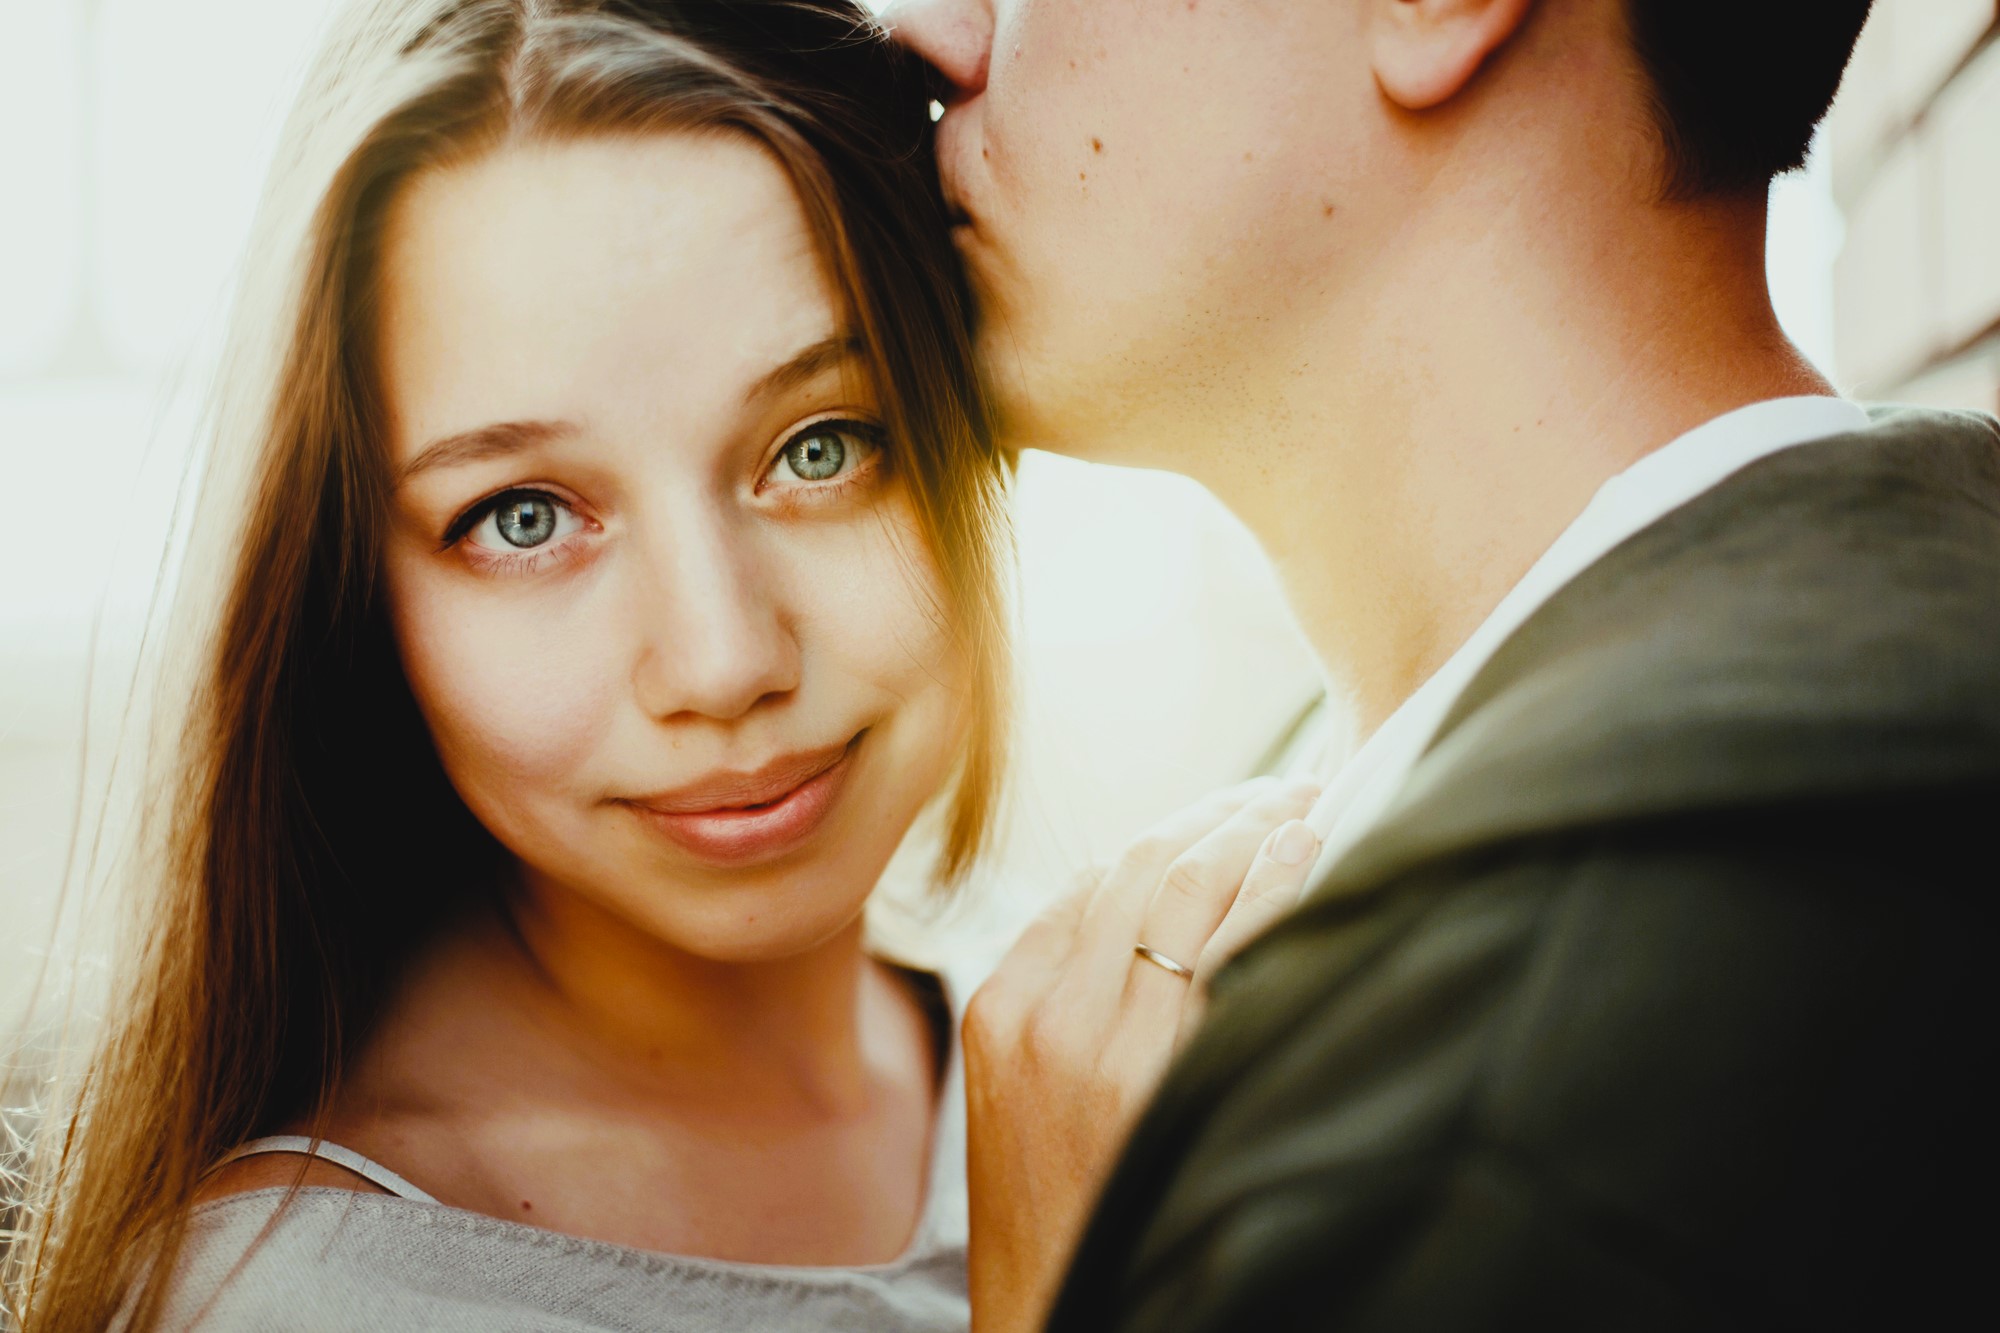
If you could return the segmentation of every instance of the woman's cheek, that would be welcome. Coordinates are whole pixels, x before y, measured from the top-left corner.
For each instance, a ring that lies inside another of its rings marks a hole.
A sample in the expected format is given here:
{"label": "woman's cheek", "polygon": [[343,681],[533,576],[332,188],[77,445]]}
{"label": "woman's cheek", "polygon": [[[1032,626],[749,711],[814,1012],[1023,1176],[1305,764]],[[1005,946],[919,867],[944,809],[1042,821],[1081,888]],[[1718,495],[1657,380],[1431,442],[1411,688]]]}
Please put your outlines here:
{"label": "woman's cheek", "polygon": [[[939,573],[906,500],[898,495],[852,523],[809,530],[799,539],[807,546],[777,567],[797,570],[798,583],[788,602],[801,610],[801,635],[821,658],[839,660],[845,674],[904,697],[952,677],[946,657],[951,637],[943,617],[943,590]],[[827,570],[841,571],[836,595],[830,595],[821,580]]]}
{"label": "woman's cheek", "polygon": [[447,774],[474,811],[486,819],[488,811],[546,809],[552,800],[594,801],[603,795],[592,782],[591,761],[617,714],[620,695],[608,624],[599,620],[597,633],[586,633],[588,599],[551,597],[453,596],[454,588],[416,585],[394,600],[397,638],[412,691],[426,719]]}

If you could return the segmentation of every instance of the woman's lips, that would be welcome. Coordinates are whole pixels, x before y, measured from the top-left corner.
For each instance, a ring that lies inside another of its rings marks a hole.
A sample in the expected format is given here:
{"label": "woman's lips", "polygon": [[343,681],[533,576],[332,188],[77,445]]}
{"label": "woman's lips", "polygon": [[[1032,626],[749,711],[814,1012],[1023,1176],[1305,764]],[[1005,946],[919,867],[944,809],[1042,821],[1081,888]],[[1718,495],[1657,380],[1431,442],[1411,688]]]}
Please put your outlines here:
{"label": "woman's lips", "polygon": [[843,746],[786,757],[749,774],[727,775],[669,793],[623,801],[641,820],[703,860],[719,866],[743,866],[776,859],[804,845],[821,826],[837,800],[864,732]]}

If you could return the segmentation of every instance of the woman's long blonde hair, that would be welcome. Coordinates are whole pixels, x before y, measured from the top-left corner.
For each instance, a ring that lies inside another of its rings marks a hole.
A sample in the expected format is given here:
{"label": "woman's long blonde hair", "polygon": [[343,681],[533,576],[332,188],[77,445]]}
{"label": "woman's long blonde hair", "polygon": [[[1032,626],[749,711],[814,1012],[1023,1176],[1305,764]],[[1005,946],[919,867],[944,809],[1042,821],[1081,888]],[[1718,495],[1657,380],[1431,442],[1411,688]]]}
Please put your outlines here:
{"label": "woman's long blonde hair", "polygon": [[378,234],[388,202],[414,174],[521,139],[663,132],[738,134],[762,145],[787,169],[871,364],[893,449],[941,571],[944,607],[970,672],[969,733],[945,811],[940,879],[964,872],[989,829],[1002,765],[1005,683],[1003,474],[971,368],[967,306],[930,164],[924,73],[847,0],[375,0],[355,6],[330,41],[284,138],[234,326],[173,617],[177,668],[164,692],[135,859],[145,880],[130,958],[88,1072],[38,1130],[27,1238],[9,1258],[8,1302],[29,1333],[103,1329],[123,1307],[135,1329],[158,1322],[200,1177],[231,1145],[302,1117],[319,1123],[393,976],[500,854],[445,781],[402,677],[374,586],[385,490],[370,343]]}

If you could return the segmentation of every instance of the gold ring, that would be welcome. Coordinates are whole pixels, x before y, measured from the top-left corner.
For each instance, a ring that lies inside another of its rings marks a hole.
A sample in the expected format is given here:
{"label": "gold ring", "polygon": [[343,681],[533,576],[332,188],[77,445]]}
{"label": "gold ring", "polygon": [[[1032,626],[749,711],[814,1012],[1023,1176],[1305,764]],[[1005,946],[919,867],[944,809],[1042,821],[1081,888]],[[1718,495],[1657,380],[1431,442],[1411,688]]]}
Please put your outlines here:
{"label": "gold ring", "polygon": [[1192,969],[1143,943],[1134,946],[1134,953],[1141,958],[1184,980],[1191,980],[1195,974]]}

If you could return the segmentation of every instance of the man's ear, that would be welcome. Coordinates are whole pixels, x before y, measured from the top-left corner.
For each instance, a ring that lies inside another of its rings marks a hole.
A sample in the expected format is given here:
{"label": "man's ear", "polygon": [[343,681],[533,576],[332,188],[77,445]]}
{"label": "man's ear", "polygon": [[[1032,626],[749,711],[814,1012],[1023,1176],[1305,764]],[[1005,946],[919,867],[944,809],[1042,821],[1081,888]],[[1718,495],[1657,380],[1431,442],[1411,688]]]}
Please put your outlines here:
{"label": "man's ear", "polygon": [[1443,104],[1465,89],[1486,59],[1520,30],[1536,0],[1363,0],[1370,8],[1369,39],[1373,69],[1384,94],[1408,111],[1423,111]]}

